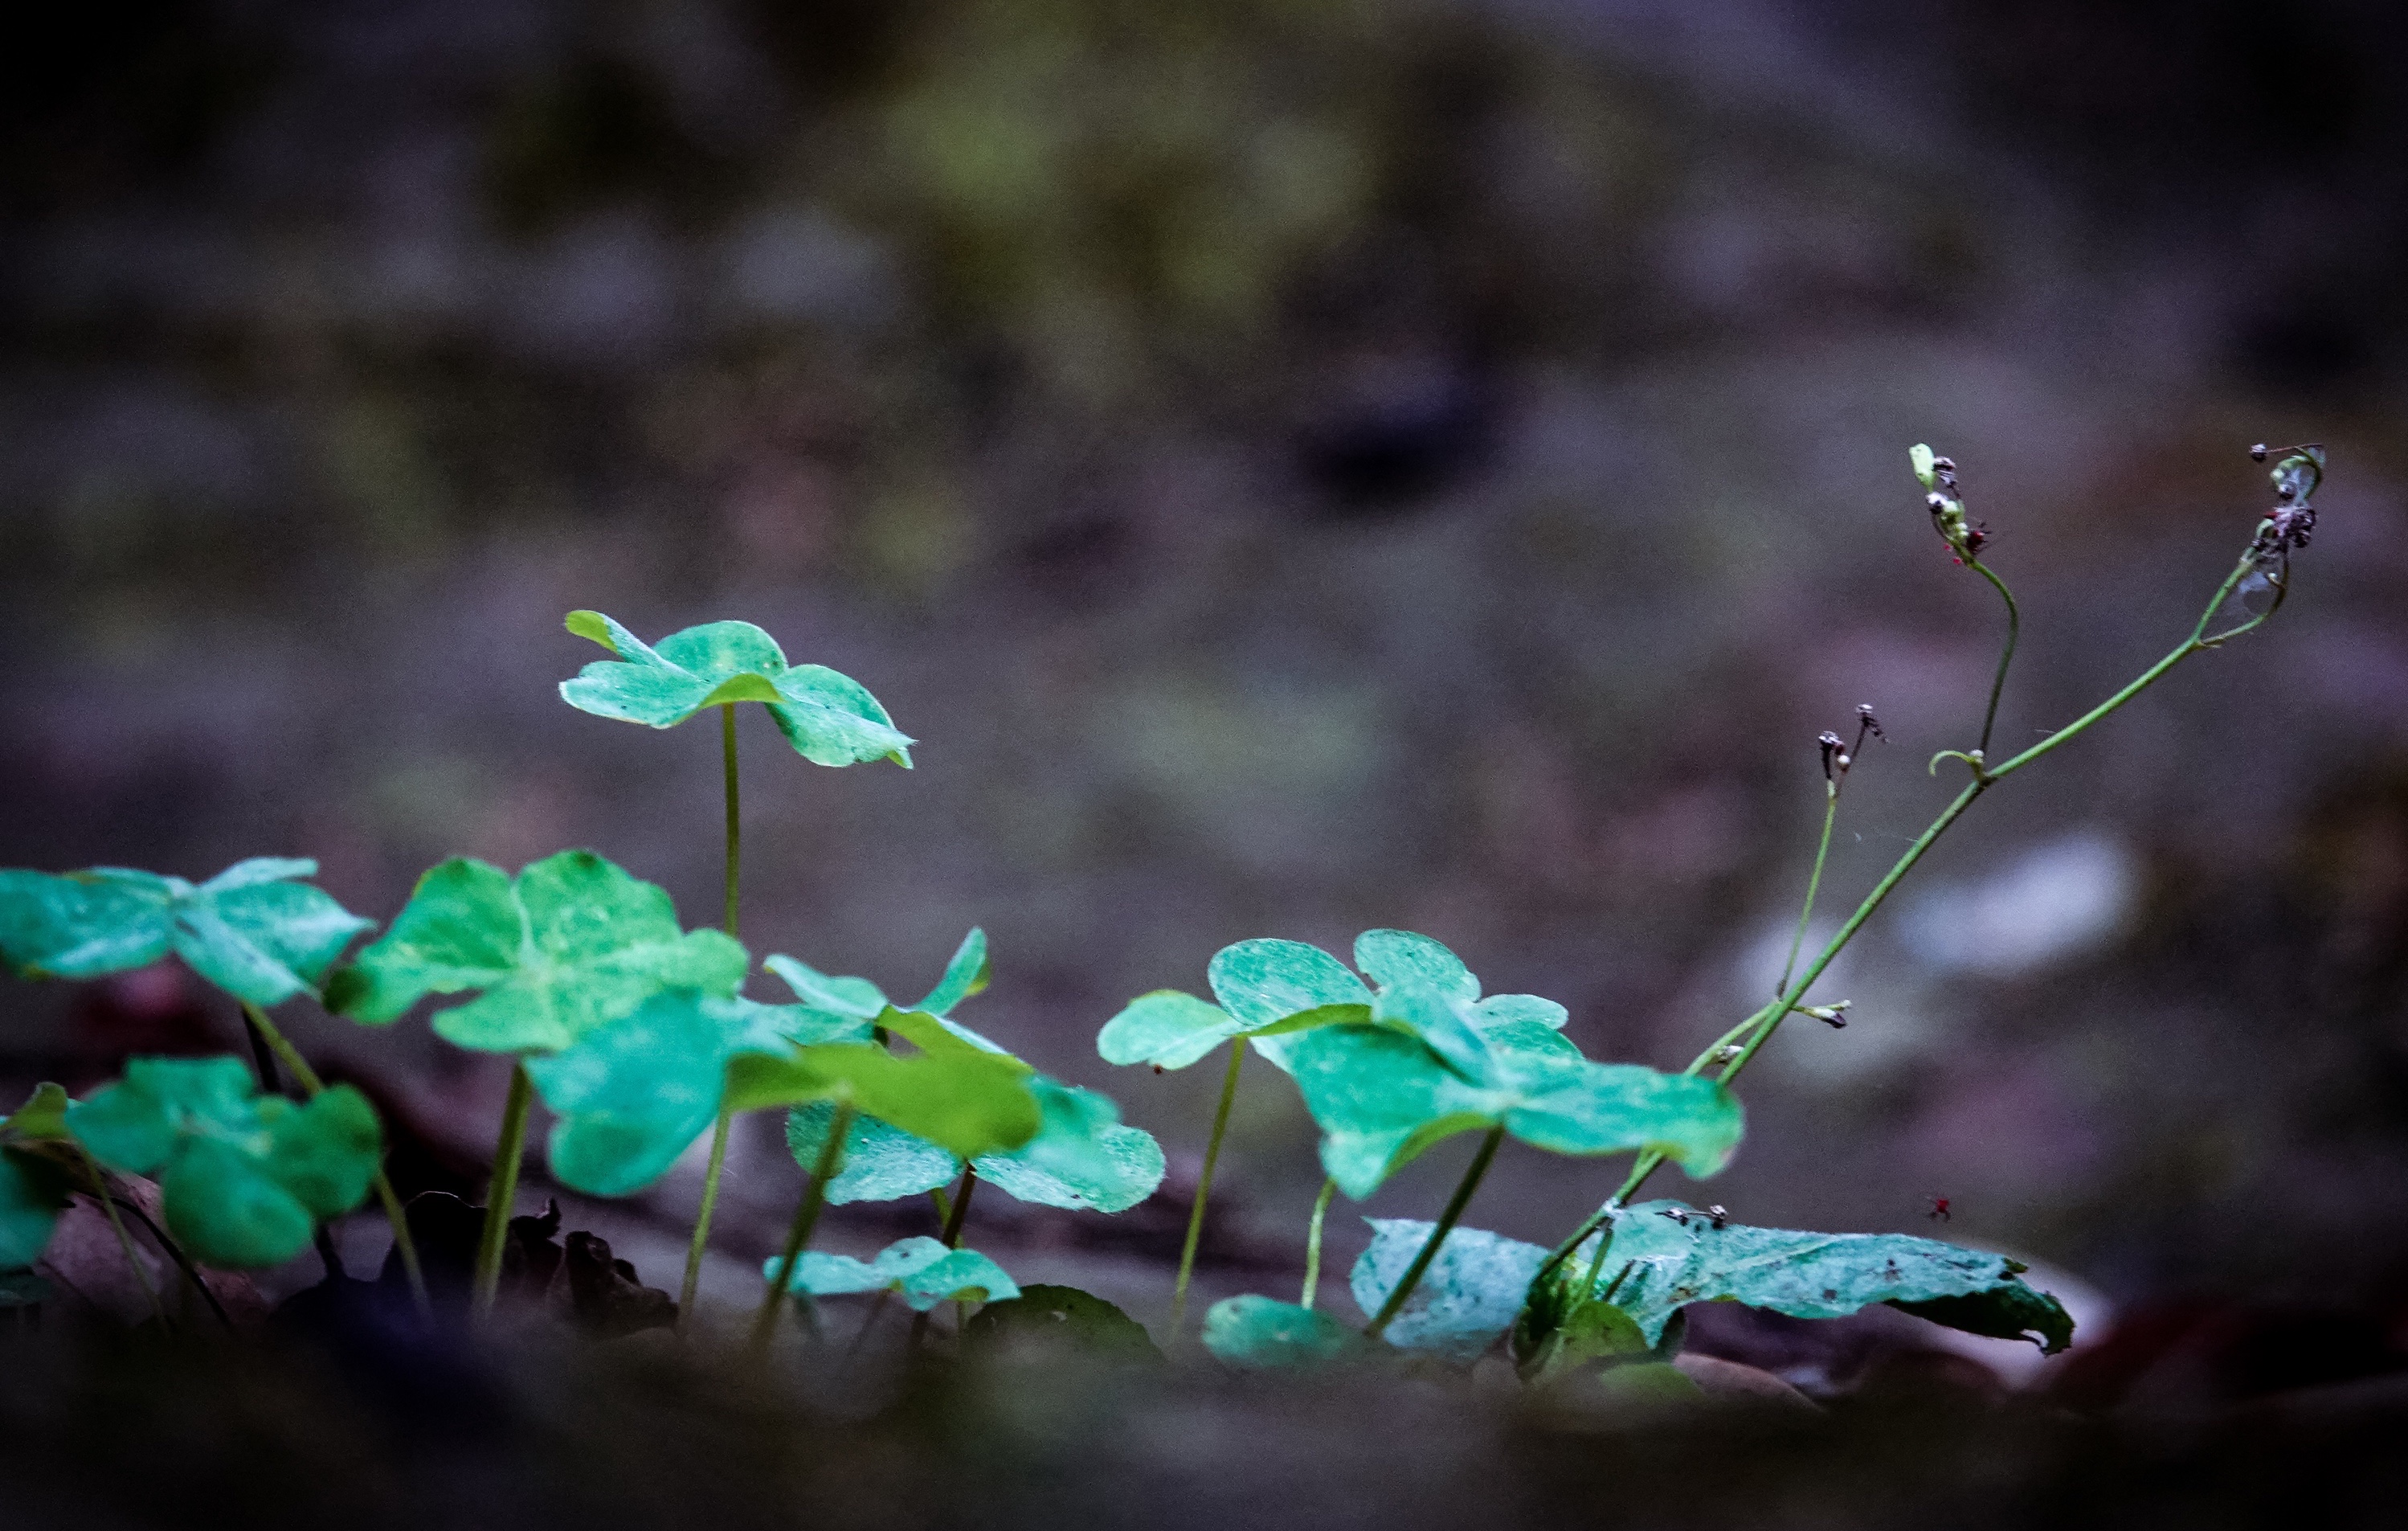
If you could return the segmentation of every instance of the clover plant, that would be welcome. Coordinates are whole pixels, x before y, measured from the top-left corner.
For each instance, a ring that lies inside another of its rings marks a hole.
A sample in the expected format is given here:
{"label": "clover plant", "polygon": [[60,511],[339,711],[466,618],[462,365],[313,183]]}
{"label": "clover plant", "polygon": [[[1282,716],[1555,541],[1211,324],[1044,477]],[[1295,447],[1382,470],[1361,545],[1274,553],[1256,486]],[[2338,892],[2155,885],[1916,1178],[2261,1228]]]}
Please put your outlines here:
{"label": "clover plant", "polygon": [[[559,688],[563,700],[587,714],[662,729],[676,727],[708,706],[720,709],[724,820],[724,932],[732,939],[739,934],[740,799],[736,729],[737,707],[743,701],[761,702],[796,753],[817,764],[835,768],[886,758],[909,770],[910,739],[895,729],[885,709],[865,686],[835,671],[820,665],[791,666],[776,641],[754,624],[725,620],[681,629],[652,648],[605,614],[581,609],[566,614],[566,629],[609,649],[617,658],[592,662]],[[731,1120],[724,1114],[715,1123],[699,1208],[690,1241],[681,1299],[681,1319],[693,1307],[724,1163]]]}
{"label": "clover plant", "polygon": [[[308,883],[314,862],[259,858],[198,885],[140,871],[0,872],[0,958],[22,976],[85,979],[176,956],[242,1005],[260,1060],[138,1058],[79,1103],[48,1084],[0,1123],[0,1307],[42,1301],[36,1266],[71,1193],[96,1199],[164,1322],[108,1176],[158,1176],[171,1257],[238,1269],[280,1263],[378,1191],[415,1291],[425,1300],[407,1219],[380,1167],[384,1134],[358,1090],[324,1084],[265,1012],[302,996],[366,1026],[387,1026],[432,996],[438,1037],[514,1061],[471,1283],[473,1316],[493,1306],[534,1095],[554,1110],[547,1163],[559,1183],[602,1197],[641,1192],[708,1131],[712,1144],[678,1315],[689,1320],[732,1120],[747,1110],[787,1108],[787,1144],[808,1176],[780,1254],[767,1264],[752,1338],[766,1348],[787,1301],[870,1293],[915,1309],[915,1345],[938,1305],[962,1303],[958,1337],[1063,1335],[1127,1359],[1155,1354],[1141,1329],[1103,1300],[1064,1287],[1027,1288],[961,1239],[972,1192],[983,1180],[1025,1202],[1109,1215],[1152,1196],[1165,1173],[1161,1147],[1103,1094],[1042,1074],[953,1017],[992,978],[985,935],[972,930],[924,997],[901,1005],[874,984],[774,954],[762,964],[793,996],[772,1004],[744,994],[752,959],[738,936],[739,831],[734,709],[757,701],[800,756],[826,766],[910,759],[908,740],[866,688],[824,666],[793,666],[761,628],[728,621],[685,629],[651,647],[599,613],[572,613],[567,628],[612,650],[559,689],[574,707],[660,729],[720,708],[725,816],[724,930],[686,930],[666,892],[589,850],[562,851],[517,873],[458,858],[428,871],[383,934],[341,962],[367,922]],[[2072,1338],[2066,1310],[2005,1257],[1914,1236],[1768,1229],[1637,1192],[1668,1162],[1702,1179],[1727,1164],[1743,1134],[1734,1083],[1793,1013],[1844,1026],[1846,1000],[1809,1000],[1830,963],[1938,840],[1979,798],[2117,711],[2183,661],[2251,632],[2279,611],[2315,527],[2322,448],[2267,449],[2276,500],[2188,634],[2157,663],[2071,724],[1997,761],[1992,735],[2021,620],[1948,460],[1919,445],[1910,458],[1944,548],[2001,597],[2006,635],[1971,745],[1941,753],[1970,778],[1816,954],[1804,947],[1847,775],[1881,726],[1861,707],[1853,740],[1819,735],[1825,813],[1795,936],[1773,995],[1674,1073],[1583,1056],[1561,1004],[1530,994],[1487,994],[1461,959],[1429,935],[1366,931],[1346,961],[1295,940],[1243,940],[1218,952],[1206,970],[1212,1001],[1164,989],[1131,1001],[1096,1037],[1110,1063],[1180,1069],[1231,1048],[1173,1288],[1172,1336],[1179,1336],[1211,1183],[1247,1049],[1290,1076],[1317,1128],[1324,1182],[1311,1219],[1298,1303],[1250,1293],[1213,1305],[1201,1325],[1204,1349],[1233,1366],[1287,1369],[1412,1356],[1456,1364],[1501,1347],[1532,1383],[1578,1375],[1632,1397],[1693,1389],[1671,1367],[1688,1303],[1729,1300],[1809,1319],[1885,1304],[1956,1329],[2062,1350]],[[1635,1156],[1612,1195],[1551,1249],[1459,1224],[1505,1138],[1569,1157]],[[1332,1197],[1368,1198],[1410,1161],[1466,1133],[1479,1141],[1436,1220],[1378,1219],[1349,1286],[1369,1322],[1354,1329],[1317,1306],[1322,1232]],[[902,1238],[867,1262],[808,1249],[826,1205],[930,1196],[940,1233]],[[280,1062],[301,1098],[280,1094]]]}

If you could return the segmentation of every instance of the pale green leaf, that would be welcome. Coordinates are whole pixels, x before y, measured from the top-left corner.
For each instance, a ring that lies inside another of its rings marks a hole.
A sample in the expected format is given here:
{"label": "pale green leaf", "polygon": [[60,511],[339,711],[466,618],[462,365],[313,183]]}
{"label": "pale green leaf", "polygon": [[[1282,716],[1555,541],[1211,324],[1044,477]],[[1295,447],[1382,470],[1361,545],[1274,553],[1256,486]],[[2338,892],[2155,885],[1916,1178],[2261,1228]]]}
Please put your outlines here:
{"label": "pale green leaf", "polygon": [[1309,1369],[1363,1357],[1371,1351],[1364,1336],[1322,1312],[1251,1293],[1215,1303],[1206,1315],[1201,1338],[1209,1352],[1226,1365],[1248,1370]]}
{"label": "pale green leaf", "polygon": [[482,990],[478,999],[437,1014],[436,1033],[461,1047],[501,1052],[556,1051],[669,988],[691,988],[722,997],[734,993],[749,963],[741,946],[717,930],[681,931],[668,895],[589,851],[572,849],[529,865],[514,880],[486,862],[455,859],[429,871],[387,934],[368,946],[329,984],[329,1005],[354,1019],[380,1024],[394,1019],[424,994]]}
{"label": "pale green leaf", "polygon": [[[1272,938],[1239,942],[1217,952],[1208,966],[1208,980],[1222,1007],[1250,1032],[1327,1004],[1370,1004],[1373,995],[1363,981],[1327,952],[1303,943]],[[1254,1049],[1281,1069],[1289,1069],[1295,1039],[1286,1035],[1253,1039]]]}
{"label": "pale green leaf", "polygon": [[[869,1116],[855,1114],[846,1133],[839,1172],[826,1185],[825,1199],[832,1204],[885,1201],[921,1194],[947,1184],[960,1173],[961,1161],[939,1146]],[[787,1144],[795,1159],[808,1173],[818,1165],[836,1108],[832,1103],[816,1101],[791,1111],[787,1122]]]}
{"label": "pale green leaf", "polygon": [[1042,1120],[1025,1063],[962,1044],[956,1051],[933,1051],[911,1057],[898,1056],[872,1044],[810,1047],[783,1057],[742,1053],[729,1061],[728,1105],[735,1111],[842,1098],[852,1100],[859,1111],[920,1136],[960,1157],[1025,1146],[1037,1132]]}
{"label": "pale green leaf", "polygon": [[1454,952],[1431,937],[1399,930],[1372,930],[1360,933],[1354,945],[1354,964],[1383,990],[1409,983],[1422,985],[1467,1004],[1480,998],[1479,981]]}
{"label": "pale green leaf", "polygon": [[650,647],[604,614],[581,610],[567,614],[567,630],[609,647],[616,658],[593,662],[559,688],[565,701],[595,715],[662,728],[676,726],[708,706],[745,701],[762,702],[796,752],[822,765],[841,766],[889,758],[908,768],[910,739],[896,729],[883,707],[859,683],[820,665],[791,667],[774,640],[752,624],[726,620],[689,628]]}
{"label": "pale green leaf", "polygon": [[1612,1300],[1631,1314],[1652,1344],[1676,1309],[1696,1301],[1734,1301],[1801,1318],[1836,1318],[1882,1302],[1972,1333],[2028,1338],[2051,1354],[2071,1343],[2072,1322],[2054,1298],[2032,1290],[2018,1278],[2024,1267],[2002,1256],[1909,1235],[1829,1234],[1713,1224],[1712,1220],[1671,1202],[1656,1201],[1624,1208],[1613,1220],[1604,1269],[1609,1278],[1629,1266]]}
{"label": "pale green leaf", "polygon": [[[1475,1359],[1510,1327],[1523,1307],[1527,1289],[1549,1251],[1540,1247],[1487,1232],[1456,1227],[1450,1234],[1382,1336],[1399,1348],[1432,1351],[1458,1361]],[[1426,1220],[1369,1219],[1374,1238],[1352,1269],[1350,1285],[1353,1296],[1367,1317],[1376,1314],[1437,1227]]]}
{"label": "pale green leaf", "polygon": [[971,1163],[980,1177],[1018,1199],[1058,1207],[1116,1213],[1137,1205],[1154,1192],[1165,1175],[1165,1161],[1158,1143],[1148,1132],[1121,1123],[1118,1106],[1103,1094],[1038,1076],[1029,1082],[1042,1111],[1042,1126],[1026,1144],[1010,1151],[979,1156]]}
{"label": "pale green leaf", "polygon": [[1520,994],[1500,994],[1481,999],[1471,1008],[1469,1018],[1474,1026],[1485,1032],[1512,1023],[1534,1023],[1552,1030],[1561,1030],[1569,1020],[1567,1009],[1556,1002],[1535,995]]}
{"label": "pale green leaf", "polygon": [[[817,1297],[891,1291],[900,1293],[911,1308],[924,1312],[945,1301],[1005,1301],[1020,1296],[1020,1288],[995,1261],[968,1249],[950,1249],[935,1238],[918,1235],[893,1243],[870,1261],[809,1250],[796,1259],[786,1290]],[[775,1282],[782,1261],[774,1257],[763,1263],[764,1280]]]}
{"label": "pale green leaf", "polygon": [[966,936],[933,990],[910,1010],[943,1018],[963,1001],[985,990],[991,979],[991,966],[987,940],[982,929],[973,928]]}
{"label": "pale green leaf", "polygon": [[1210,1054],[1229,1037],[1244,1033],[1244,1026],[1217,1006],[1182,991],[1162,989],[1135,999],[1101,1029],[1096,1040],[1098,1054],[1114,1064],[1149,1064],[1161,1069],[1182,1069]]}

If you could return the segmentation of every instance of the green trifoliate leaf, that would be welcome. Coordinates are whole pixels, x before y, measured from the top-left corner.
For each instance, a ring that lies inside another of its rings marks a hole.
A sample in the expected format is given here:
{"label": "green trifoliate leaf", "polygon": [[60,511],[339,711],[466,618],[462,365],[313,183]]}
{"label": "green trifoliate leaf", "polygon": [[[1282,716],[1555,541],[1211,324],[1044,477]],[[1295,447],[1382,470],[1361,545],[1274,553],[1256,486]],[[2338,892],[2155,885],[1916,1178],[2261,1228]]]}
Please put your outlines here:
{"label": "green trifoliate leaf", "polygon": [[[1334,1005],[1370,1005],[1373,996],[1364,982],[1328,952],[1304,943],[1274,939],[1257,939],[1239,942],[1217,952],[1208,966],[1208,980],[1222,1007],[1249,1033],[1265,1031],[1292,1017]],[[1293,1035],[1275,1033],[1254,1038],[1252,1044],[1257,1052],[1282,1069],[1288,1069],[1295,1043]]]}
{"label": "green trifoliate leaf", "polygon": [[564,701],[591,715],[664,729],[680,724],[706,706],[748,701],[763,702],[797,754],[824,766],[843,766],[888,758],[909,769],[910,738],[896,730],[883,706],[860,684],[823,665],[790,666],[775,640],[752,624],[727,620],[688,628],[649,647],[613,619],[594,611],[570,612],[566,629],[612,650],[618,658],[593,662],[559,688]]}
{"label": "green trifoliate leaf", "polygon": [[1160,1184],[1166,1169],[1162,1149],[1150,1133],[1121,1123],[1118,1106],[1105,1095],[1039,1076],[1030,1082],[1043,1113],[1043,1125],[1025,1145],[1010,1152],[981,1155],[971,1164],[980,1177],[1020,1200],[1069,1209],[1118,1213],[1143,1201]]}
{"label": "green trifoliate leaf", "polygon": [[[834,1205],[901,1199],[939,1188],[959,1175],[962,1161],[932,1142],[869,1116],[856,1114],[847,1129],[839,1171],[826,1185],[825,1199]],[[818,1165],[837,1107],[830,1102],[816,1102],[789,1112],[786,1139],[794,1159],[808,1171]]]}
{"label": "green trifoliate leaf", "polygon": [[[1039,1130],[1015,1149],[967,1156],[978,1177],[1020,1200],[1075,1210],[1119,1212],[1144,1200],[1160,1184],[1166,1166],[1159,1145],[1149,1133],[1121,1123],[1118,1108],[1108,1097],[1038,1075],[1025,1081],[1042,1114]],[[858,1117],[847,1134],[844,1168],[828,1187],[831,1202],[890,1200],[931,1191],[960,1176],[965,1159],[884,1120]],[[789,1118],[788,1143],[796,1162],[808,1169],[817,1163],[833,1112],[813,1106]]]}
{"label": "green trifoliate leaf", "polygon": [[716,930],[681,931],[668,894],[589,851],[570,850],[530,864],[514,879],[486,862],[456,858],[427,872],[390,931],[333,976],[327,991],[331,1008],[371,1025],[392,1021],[425,994],[482,990],[475,1001],[438,1012],[433,1022],[437,1034],[462,1047],[504,1053],[560,1050],[667,989],[685,988],[731,996],[743,979],[749,960],[742,946]]}
{"label": "green trifoliate leaf", "polygon": [[558,1117],[549,1138],[549,1162],[553,1174],[575,1190],[609,1196],[630,1195],[660,1178],[692,1142],[712,1124],[726,1090],[728,1063],[739,1054],[789,1055],[799,1043],[867,1043],[868,1023],[820,1014],[800,1005],[775,1006],[679,989],[655,995],[626,1016],[594,1028],[558,1053],[528,1059],[527,1069],[539,1092]]}
{"label": "green trifoliate leaf", "polygon": [[1511,1134],[1535,1147],[1572,1155],[1598,1155],[1635,1150],[1661,1151],[1697,1177],[1720,1169],[1741,1137],[1742,1119],[1738,1100],[1712,1081],[1629,1065],[1602,1065],[1583,1059],[1492,1050],[1488,1082],[1469,1081],[1421,1039],[1395,1027],[1374,1024],[1323,1027],[1297,1039],[1294,1073],[1308,1108],[1324,1133],[1323,1165],[1349,1196],[1359,1200],[1426,1148],[1460,1132],[1503,1125]]}
{"label": "green trifoliate leaf", "polygon": [[121,868],[97,868],[58,876],[29,871],[0,871],[0,955],[25,976],[85,978],[146,965],[174,952],[207,980],[242,1000],[265,1006],[314,989],[346,945],[373,923],[351,915],[324,891],[299,880],[316,874],[316,861],[263,857],[240,862],[198,887],[179,878]]}
{"label": "green trifoliate leaf", "polygon": [[1251,1370],[1309,1369],[1362,1357],[1370,1352],[1370,1345],[1361,1335],[1320,1311],[1251,1293],[1216,1303],[1207,1313],[1202,1331],[1203,1344],[1215,1358],[1229,1365]]}
{"label": "green trifoliate leaf", "polygon": [[[818,1297],[890,1291],[899,1293],[913,1310],[925,1311],[945,1301],[997,1302],[1019,1297],[1022,1289],[990,1258],[968,1249],[949,1249],[935,1237],[916,1236],[893,1243],[869,1262],[810,1250],[797,1257],[787,1290]],[[781,1262],[774,1257],[764,1263],[764,1279],[775,1283]]]}
{"label": "green trifoliate leaf", "polygon": [[963,1330],[966,1342],[980,1346],[1065,1348],[1109,1361],[1156,1364],[1165,1359],[1144,1328],[1115,1305],[1076,1288],[1039,1283],[1023,1288],[1018,1298],[987,1303]]}
{"label": "green trifoliate leaf", "polygon": [[1734,1301],[1801,1318],[1836,1318],[1882,1302],[1955,1328],[1996,1337],[2027,1337],[2051,1354],[2070,1345],[2073,1324],[2059,1303],[2019,1279],[2023,1266],[2005,1257],[1903,1235],[1840,1235],[1713,1224],[1713,1220],[1676,1203],[1658,1201],[1633,1206],[1615,1215],[1602,1274],[1609,1280],[1629,1265],[1612,1301],[1631,1314],[1652,1344],[1676,1309],[1696,1301]]}
{"label": "green trifoliate leaf", "polygon": [[1451,949],[1430,937],[1403,930],[1368,930],[1357,937],[1354,946],[1355,965],[1383,990],[1404,985],[1422,985],[1466,1003],[1480,999],[1480,982]]}
{"label": "green trifoliate leaf", "polygon": [[280,1264],[307,1247],[315,1224],[351,1211],[364,1200],[382,1156],[380,1128],[365,1097],[350,1086],[335,1086],[301,1106],[279,1096],[255,1096],[251,1069],[236,1058],[200,1060],[135,1059],[122,1078],[67,1109],[67,1129],[94,1159],[112,1169],[159,1177],[169,1231],[201,1262],[221,1267],[251,1268]]}
{"label": "green trifoliate leaf", "polygon": [[[1522,1309],[1529,1285],[1549,1252],[1540,1247],[1487,1232],[1458,1227],[1451,1232],[1383,1336],[1398,1348],[1434,1351],[1457,1360],[1473,1360],[1509,1328]],[[1369,1219],[1374,1238],[1351,1271],[1350,1291],[1367,1317],[1377,1313],[1436,1228],[1434,1221]]]}

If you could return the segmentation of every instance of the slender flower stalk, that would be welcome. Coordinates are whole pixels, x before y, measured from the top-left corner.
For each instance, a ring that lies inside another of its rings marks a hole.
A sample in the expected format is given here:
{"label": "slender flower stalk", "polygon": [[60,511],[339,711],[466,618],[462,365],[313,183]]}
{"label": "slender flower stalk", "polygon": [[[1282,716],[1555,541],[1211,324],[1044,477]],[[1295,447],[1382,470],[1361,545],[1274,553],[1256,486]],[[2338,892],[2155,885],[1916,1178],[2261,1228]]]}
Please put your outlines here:
{"label": "slender flower stalk", "polygon": [[[724,1106],[715,1119],[701,1197],[683,1270],[676,1325],[679,1334],[686,1332],[695,1307],[701,1274],[732,1129],[732,1113]],[[724,824],[724,929],[731,938],[739,937],[740,813],[736,725],[738,705],[731,702],[721,705]]]}
{"label": "slender flower stalk", "polygon": [[1313,1207],[1310,1223],[1306,1264],[1300,1305],[1308,1310],[1316,1305],[1321,1268],[1323,1235],[1326,1215],[1337,1188],[1335,1177],[1326,1177]]}
{"label": "slender flower stalk", "polygon": [[1231,1112],[1246,1046],[1242,1037],[1231,1040],[1230,1057],[1191,1212],[1176,1281],[1170,1324],[1173,1335],[1182,1331],[1189,1285],[1204,1223],[1211,1185]]}

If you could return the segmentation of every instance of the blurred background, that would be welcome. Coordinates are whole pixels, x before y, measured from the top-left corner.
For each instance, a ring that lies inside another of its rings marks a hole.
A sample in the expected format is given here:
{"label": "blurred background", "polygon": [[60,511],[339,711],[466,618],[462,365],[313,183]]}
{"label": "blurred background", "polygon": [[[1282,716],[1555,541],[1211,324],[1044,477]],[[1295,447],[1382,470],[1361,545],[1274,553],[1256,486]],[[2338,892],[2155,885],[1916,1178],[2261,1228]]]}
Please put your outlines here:
{"label": "blurred background", "polygon": [[[1114,1072],[1093,1054],[1095,1029],[1139,991],[1202,986],[1211,953],[1249,935],[1348,945],[1371,925],[1440,936],[1496,989],[1556,996],[1591,1055],[1676,1067],[1768,992],[1803,887],[1823,797],[1814,737],[1869,701],[1889,729],[1850,777],[1818,929],[1829,930],[1958,786],[1926,758],[1972,743],[2001,625],[1994,598],[1933,537],[1905,449],[1951,452],[2026,623],[1999,737],[2014,748],[2080,714],[2183,635],[2270,502],[2250,442],[2325,441],[2332,478],[2288,608],[1980,802],[1816,991],[1855,1002],[1844,1031],[1794,1020],[1746,1079],[1750,1138],[1721,1180],[1654,1188],[1782,1226],[1933,1232],[2016,1250],[2127,1308],[2190,1297],[2337,1301],[2386,1322],[2408,1310],[2408,101],[2385,76],[2408,26],[2372,0],[1670,5],[1667,0],[893,1],[638,0],[149,0],[68,9],[0,62],[0,865],[133,864],[199,878],[245,855],[309,855],[348,906],[387,919],[433,861],[595,847],[712,922],[721,859],[717,730],[648,731],[572,712],[552,688],[599,652],[561,629],[567,609],[602,608],[647,636],[736,616],[868,685],[920,744],[917,769],[821,770],[745,717],[747,942],[917,993],[972,924],[994,938],[996,984],[963,1015],[1064,1077],[1109,1090],[1172,1156],[1164,1196],[1123,1220],[978,1205],[972,1240],[1159,1312],[1219,1071]],[[101,985],[0,988],[0,1087],[100,1081],[126,1052],[236,1047],[236,1018],[172,968]],[[395,1116],[408,1184],[472,1189],[500,1101],[501,1066],[435,1043],[419,1016],[380,1035],[295,1012],[294,1035]],[[1319,1173],[1295,1091],[1266,1066],[1240,1097],[1208,1253],[1207,1291],[1285,1290]],[[1617,1170],[1509,1148],[1468,1220],[1549,1243],[1611,1190]],[[799,1178],[766,1118],[738,1143],[722,1224],[731,1280],[774,1243]],[[699,1166],[638,1204],[590,1211],[666,1286]],[[1402,1175],[1369,1210],[1429,1216],[1469,1140]],[[930,1220],[921,1204],[848,1210],[833,1241],[862,1250]]]}

